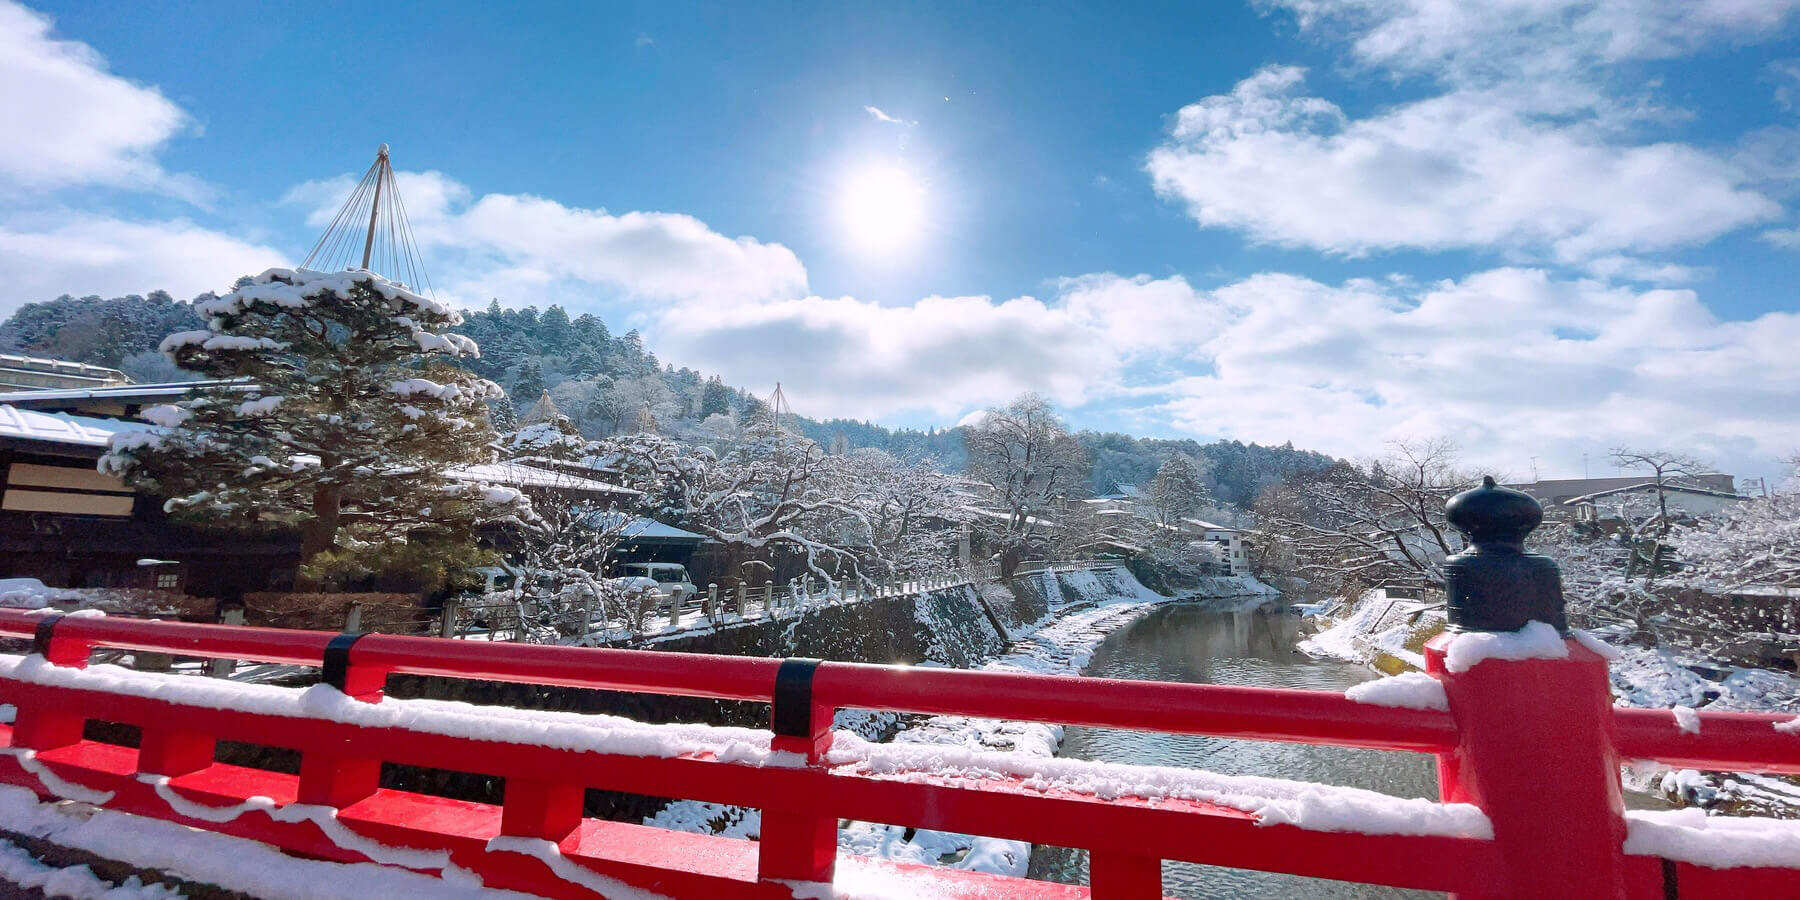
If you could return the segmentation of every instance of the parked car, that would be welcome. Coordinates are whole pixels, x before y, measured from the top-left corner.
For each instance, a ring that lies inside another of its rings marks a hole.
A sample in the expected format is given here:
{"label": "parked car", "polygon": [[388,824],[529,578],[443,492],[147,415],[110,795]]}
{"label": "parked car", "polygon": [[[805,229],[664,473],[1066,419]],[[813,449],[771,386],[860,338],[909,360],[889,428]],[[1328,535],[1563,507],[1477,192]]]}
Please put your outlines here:
{"label": "parked car", "polygon": [[687,571],[682,564],[656,562],[625,563],[620,567],[621,575],[627,578],[648,578],[656,583],[656,591],[665,601],[671,599],[683,603],[697,596],[697,589],[690,579]]}

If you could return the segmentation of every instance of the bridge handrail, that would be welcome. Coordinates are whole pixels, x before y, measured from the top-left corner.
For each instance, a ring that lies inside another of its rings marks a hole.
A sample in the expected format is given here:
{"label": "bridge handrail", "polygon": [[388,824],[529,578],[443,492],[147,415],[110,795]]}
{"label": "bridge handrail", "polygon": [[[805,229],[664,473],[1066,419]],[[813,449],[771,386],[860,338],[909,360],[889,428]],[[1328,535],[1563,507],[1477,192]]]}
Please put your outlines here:
{"label": "bridge handrail", "polygon": [[[557,841],[582,831],[581,790],[594,786],[762,807],[761,872],[763,880],[829,880],[839,816],[1091,848],[1095,895],[1156,896],[1159,858],[1180,859],[1435,889],[1471,890],[1500,878],[1519,884],[1514,854],[1541,852],[1508,835],[1523,816],[1560,814],[1523,791],[1482,795],[1480,782],[1498,771],[1517,784],[1560,777],[1544,761],[1577,761],[1593,786],[1593,760],[1646,759],[1683,767],[1800,774],[1800,740],[1777,714],[1699,712],[1687,720],[1668,710],[1613,709],[1605,695],[1604,660],[1570,641],[1572,660],[1522,660],[1456,674],[1447,670],[1445,638],[1426,649],[1457,712],[1367,704],[1333,692],[1140,682],[1016,673],[533,645],[467,643],[409,636],[356,635],[0,610],[0,634],[28,638],[51,664],[82,668],[96,647],[321,666],[326,680],[354,699],[379,702],[391,673],[753,701],[771,703],[771,749],[803,754],[802,768],[763,768],[707,758],[586,756],[580,751],[310,718],[318,734],[302,734],[263,713],[205,708],[157,697],[108,697],[104,688],[46,687],[5,692],[18,707],[18,724],[5,732],[14,748],[82,748],[81,727],[89,719],[130,722],[146,729],[136,769],[172,775],[227,769],[212,764],[212,742],[221,736],[302,750],[299,801],[347,807],[378,794],[388,805],[453,803],[375,788],[381,760],[508,777],[501,832]],[[841,707],[954,715],[1437,753],[1446,799],[1476,802],[1495,821],[1496,839],[1272,832],[1241,813],[1120,797],[1111,803],[1036,791],[993,777],[890,779],[843,774],[827,765],[833,715]],[[1719,869],[1620,854],[1618,866],[1635,897],[1654,872],[1677,872],[1689,896],[1751,890],[1800,869]],[[1554,707],[1571,732],[1566,748],[1519,745],[1514,716],[1531,707],[1533,690],[1581,694],[1581,703]],[[119,781],[122,809],[167,817],[168,806]],[[327,852],[273,823],[250,835],[314,854]],[[1571,800],[1571,833],[1605,832],[1605,817]],[[1274,852],[1283,840],[1329,849],[1329,860]],[[1170,829],[1216,836],[1217,848],[1193,848],[1169,838]],[[1078,823],[1047,821],[1055,815],[1080,815],[1107,832],[1090,834]],[[278,776],[241,770],[228,778],[260,783]],[[60,759],[103,760],[109,751],[98,748]],[[1502,752],[1536,755],[1535,761],[1494,759]],[[467,834],[441,839],[464,847]]]}
{"label": "bridge handrail", "polygon": [[[811,670],[811,705],[826,719],[837,709],[854,708],[918,714],[949,714],[1050,723],[1431,753],[1454,748],[1456,727],[1446,711],[1364,705],[1335,692],[1119,680],[1012,672],[976,671],[824,661]],[[502,643],[454,642],[415,636],[358,635],[347,651],[347,664],[361,682],[379,685],[389,673],[761,702],[771,702],[783,660],[641,650]],[[251,660],[320,667],[336,633],[65,615],[53,630],[60,655],[71,662],[98,648],[161,652],[194,657]],[[38,613],[0,609],[0,634],[31,637],[48,617]]]}
{"label": "bridge handrail", "polygon": [[[812,677],[812,696],[822,712],[851,708],[934,715],[961,715],[1059,724],[1432,753],[1454,748],[1457,729],[1448,711],[1364,705],[1335,692],[1133,681],[1020,673],[822,662]],[[413,636],[367,634],[350,646],[349,664],[360,672],[417,675],[722,699],[770,702],[781,660],[641,650],[453,642]],[[1800,773],[1800,739],[1771,728],[1791,717],[1762,713],[1701,711],[1699,733],[1684,730],[1668,710],[1617,708],[1613,712],[1620,755],[1672,765],[1764,773]],[[338,633],[103,617],[63,616],[56,625],[57,644],[83,659],[95,648],[159,652],[186,656],[318,666]],[[35,611],[0,610],[0,634],[31,638],[48,616]]]}

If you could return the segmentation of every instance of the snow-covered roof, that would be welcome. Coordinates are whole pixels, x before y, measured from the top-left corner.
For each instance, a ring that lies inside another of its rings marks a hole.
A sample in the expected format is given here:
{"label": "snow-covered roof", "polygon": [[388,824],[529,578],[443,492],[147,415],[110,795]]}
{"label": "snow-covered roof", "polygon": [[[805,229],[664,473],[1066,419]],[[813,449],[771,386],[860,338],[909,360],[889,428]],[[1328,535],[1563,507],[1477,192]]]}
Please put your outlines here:
{"label": "snow-covered roof", "polygon": [[105,448],[113,434],[131,431],[142,431],[151,427],[143,423],[112,419],[71,415],[64,413],[45,413],[0,403],[0,437],[82,447]]}
{"label": "snow-covered roof", "polygon": [[[708,539],[703,535],[645,517],[629,517],[618,532],[622,540],[628,542],[635,540],[654,541],[685,541],[700,542]],[[601,528],[609,528],[619,523],[626,514],[616,511],[592,513],[592,524]]]}
{"label": "snow-covered roof", "polygon": [[640,494],[636,490],[608,483],[512,462],[496,463],[456,467],[445,472],[449,477],[463,481],[496,484],[525,488],[545,488],[595,494]]}
{"label": "snow-covered roof", "polygon": [[1244,530],[1220,525],[1210,522],[1193,518],[1183,518],[1181,522],[1209,531],[1220,531],[1237,533]]}
{"label": "snow-covered roof", "polygon": [[130,379],[119,370],[72,361],[32,357],[14,354],[0,354],[0,390],[15,391],[49,389],[82,388],[129,383]]}
{"label": "snow-covered roof", "polygon": [[155,400],[185,396],[197,390],[227,385],[248,391],[255,386],[248,380],[206,380],[199,381],[146,384],[127,384],[74,389],[26,390],[0,393],[0,404],[29,405],[76,400],[111,400],[126,402],[136,399]]}
{"label": "snow-covered roof", "polygon": [[[1003,511],[993,510],[976,506],[965,506],[964,510],[975,515],[997,520],[1006,521],[1011,520],[1011,514]],[[1033,516],[1026,516],[1026,522],[1032,524],[1055,524],[1049,520]]]}
{"label": "snow-covered roof", "polygon": [[[1647,481],[1640,483],[1596,492],[1572,498],[1562,503],[1564,507],[1593,501],[1598,498],[1621,494],[1655,489],[1656,483]],[[1664,482],[1663,490],[1668,493],[1678,493],[1701,496],[1706,496],[1736,500],[1749,499],[1737,494]]]}
{"label": "snow-covered roof", "polygon": [[689,531],[653,519],[638,517],[629,522],[621,533],[624,540],[639,539],[688,540],[703,541],[705,536]]}
{"label": "snow-covered roof", "polygon": [[536,467],[575,471],[582,471],[607,474],[616,474],[620,471],[617,467],[605,465],[602,457],[590,455],[573,460],[559,459],[554,457],[539,455],[517,457],[512,461]]}

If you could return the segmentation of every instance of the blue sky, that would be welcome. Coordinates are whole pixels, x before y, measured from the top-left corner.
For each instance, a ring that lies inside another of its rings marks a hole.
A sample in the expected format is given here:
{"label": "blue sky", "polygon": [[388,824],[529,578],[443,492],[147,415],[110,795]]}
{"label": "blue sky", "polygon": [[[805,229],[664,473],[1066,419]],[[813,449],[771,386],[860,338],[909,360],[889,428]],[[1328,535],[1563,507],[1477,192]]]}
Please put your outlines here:
{"label": "blue sky", "polygon": [[439,293],[467,303],[560,304],[641,328],[660,355],[756,389],[780,378],[800,410],[908,424],[946,423],[1026,388],[1050,393],[1080,426],[1300,444],[1344,455],[1378,454],[1389,440],[1449,436],[1484,465],[1567,475],[1612,444],[1677,444],[1749,473],[1800,447],[1795,278],[1800,269],[1800,44],[1794,0],[1483,0],[1271,0],[1267,2],[1043,8],[913,4],[891,11],[825,5],[307,4],[245,11],[241,4],[0,6],[6,131],[21,133],[0,155],[0,311],[61,293],[195,292],[264,265],[297,263],[378,142],[390,142]]}

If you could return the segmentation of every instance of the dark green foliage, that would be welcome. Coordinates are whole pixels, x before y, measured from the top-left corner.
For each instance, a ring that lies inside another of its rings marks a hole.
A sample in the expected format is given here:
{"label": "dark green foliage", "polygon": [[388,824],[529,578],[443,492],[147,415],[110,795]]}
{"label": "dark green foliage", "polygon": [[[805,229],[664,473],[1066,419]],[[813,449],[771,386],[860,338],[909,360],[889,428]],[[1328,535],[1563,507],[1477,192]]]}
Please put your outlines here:
{"label": "dark green foliage", "polygon": [[25,304],[0,326],[0,351],[115,367],[133,354],[154,348],[169,333],[200,328],[202,323],[189,303],[178,303],[160,289],[145,296],[135,294],[109,299],[92,296],[77,299],[66,295],[47,302]]}
{"label": "dark green foliage", "polygon": [[717,376],[706,382],[702,392],[698,416],[702,421],[709,416],[717,414],[729,414],[731,407],[731,392]]}
{"label": "dark green foliage", "polygon": [[1205,444],[1189,439],[1136,438],[1123,434],[1084,431],[1076,435],[1092,461],[1091,489],[1097,494],[1109,494],[1121,484],[1134,484],[1147,491],[1164,462],[1173,454],[1185,454],[1202,462],[1203,479],[1215,500],[1248,509],[1264,488],[1298,475],[1325,470],[1337,461],[1320,453],[1295,449],[1290,442],[1278,447],[1223,440]]}

